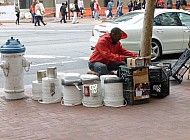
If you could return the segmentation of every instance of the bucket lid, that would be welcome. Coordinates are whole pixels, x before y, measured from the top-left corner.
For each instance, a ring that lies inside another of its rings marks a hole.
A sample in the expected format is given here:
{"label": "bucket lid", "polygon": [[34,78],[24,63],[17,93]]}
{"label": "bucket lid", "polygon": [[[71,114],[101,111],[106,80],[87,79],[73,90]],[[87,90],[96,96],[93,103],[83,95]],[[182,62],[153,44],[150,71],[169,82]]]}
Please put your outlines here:
{"label": "bucket lid", "polygon": [[22,46],[20,42],[17,38],[15,41],[12,36],[10,40],[9,38],[6,43],[2,46],[1,45],[0,52],[3,53],[9,54],[16,53],[21,53],[25,52],[25,48],[23,44]]}
{"label": "bucket lid", "polygon": [[98,76],[97,75],[85,74],[83,75],[80,76],[80,77],[82,80],[83,81],[96,80],[100,80]]}
{"label": "bucket lid", "polygon": [[108,83],[121,83],[122,81],[122,79],[118,77],[107,77],[109,78],[105,78],[104,82],[105,84]]}
{"label": "bucket lid", "polygon": [[70,80],[66,79],[61,79],[61,83],[62,85],[71,86],[76,85],[74,84],[81,85],[81,79],[74,79]]}

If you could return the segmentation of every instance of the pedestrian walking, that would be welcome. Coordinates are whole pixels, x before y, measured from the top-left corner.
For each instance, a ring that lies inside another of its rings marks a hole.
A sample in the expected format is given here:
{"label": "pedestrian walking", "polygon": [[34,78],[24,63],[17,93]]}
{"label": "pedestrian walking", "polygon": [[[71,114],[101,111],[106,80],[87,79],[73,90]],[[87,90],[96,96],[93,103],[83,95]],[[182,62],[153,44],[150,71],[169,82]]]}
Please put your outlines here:
{"label": "pedestrian walking", "polygon": [[180,0],[176,0],[176,9],[180,9]]}
{"label": "pedestrian walking", "polygon": [[33,2],[30,7],[30,11],[32,18],[32,23],[36,22],[35,21],[35,7],[36,3],[34,2]]}
{"label": "pedestrian walking", "polygon": [[94,0],[96,1],[94,4],[94,9],[95,13],[94,20],[98,20],[99,18],[99,10],[101,10],[100,4],[99,4],[98,0]]}
{"label": "pedestrian walking", "polygon": [[94,18],[94,0],[91,0],[90,5],[91,10],[92,18]]}
{"label": "pedestrian walking", "polygon": [[16,19],[16,24],[19,25],[20,13],[20,9],[18,5],[18,3],[16,3],[15,6]]}
{"label": "pedestrian walking", "polygon": [[164,4],[165,4],[164,0],[158,0],[157,4],[157,8],[159,8],[163,9],[164,8]]}
{"label": "pedestrian walking", "polygon": [[60,8],[60,13],[62,17],[60,21],[61,24],[63,20],[65,24],[66,22],[67,24],[65,17],[66,19],[66,12],[67,14],[66,9],[66,4],[64,3],[62,3],[62,6]]}
{"label": "pedestrian walking", "polygon": [[132,0],[129,0],[128,7],[128,11],[131,12],[133,8],[133,4]]}
{"label": "pedestrian walking", "polygon": [[138,0],[134,0],[133,5],[133,10],[138,10],[137,1]]}
{"label": "pedestrian walking", "polygon": [[65,17],[67,21],[68,13],[68,2],[66,0],[65,4],[66,8],[66,14]]}
{"label": "pedestrian walking", "polygon": [[37,26],[36,24],[38,23],[38,26],[41,26],[40,25],[40,23],[41,21],[44,26],[47,24],[43,21],[43,16],[45,12],[45,10],[43,5],[40,1],[39,3],[39,0],[36,1],[35,10],[36,18],[34,26]]}
{"label": "pedestrian walking", "polygon": [[123,2],[121,1],[118,6],[117,8],[116,17],[124,15],[123,14],[122,10],[123,6]]}
{"label": "pedestrian walking", "polygon": [[137,9],[140,10],[142,6],[141,1],[142,0],[138,0],[137,5]]}
{"label": "pedestrian walking", "polygon": [[83,17],[84,5],[84,4],[83,0],[79,0],[78,5],[78,6],[80,10],[80,15],[82,19]]}
{"label": "pedestrian walking", "polygon": [[107,18],[111,17],[112,18],[113,17],[112,10],[113,4],[113,0],[110,0],[110,2],[108,2],[107,6],[107,10],[109,10],[109,12],[107,16]]}
{"label": "pedestrian walking", "polygon": [[80,9],[79,9],[77,0],[75,0],[73,6],[72,10],[73,12],[73,19],[71,23],[74,24],[79,23],[77,20],[77,15],[79,11],[80,13]]}
{"label": "pedestrian walking", "polygon": [[146,4],[146,0],[143,0],[142,4],[142,8],[145,9]]}
{"label": "pedestrian walking", "polygon": [[173,5],[172,1],[173,0],[167,0],[167,9],[172,9],[172,3]]}
{"label": "pedestrian walking", "polygon": [[185,10],[186,10],[187,2],[186,0],[181,0],[180,4],[182,9]]}

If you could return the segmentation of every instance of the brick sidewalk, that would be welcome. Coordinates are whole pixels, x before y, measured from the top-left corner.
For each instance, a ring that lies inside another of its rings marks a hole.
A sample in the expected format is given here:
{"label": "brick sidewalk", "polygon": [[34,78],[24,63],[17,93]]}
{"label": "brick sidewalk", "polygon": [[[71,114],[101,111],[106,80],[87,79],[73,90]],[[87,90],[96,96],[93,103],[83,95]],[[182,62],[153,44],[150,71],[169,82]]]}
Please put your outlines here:
{"label": "brick sidewalk", "polygon": [[159,99],[151,98],[150,103],[138,105],[127,105],[126,107],[116,108],[108,107],[88,108],[81,105],[70,107],[63,106],[59,103],[53,104],[41,104],[38,102],[31,99],[31,89],[27,88],[25,93],[27,97],[20,100],[6,100],[2,92],[0,94],[0,140],[40,140],[44,139],[49,140],[180,140],[178,139],[189,140],[190,136],[189,129],[190,131],[190,113],[189,108],[190,104],[189,83],[185,75],[183,82],[180,84],[174,81],[170,81],[171,84],[170,89],[170,95],[163,99]]}

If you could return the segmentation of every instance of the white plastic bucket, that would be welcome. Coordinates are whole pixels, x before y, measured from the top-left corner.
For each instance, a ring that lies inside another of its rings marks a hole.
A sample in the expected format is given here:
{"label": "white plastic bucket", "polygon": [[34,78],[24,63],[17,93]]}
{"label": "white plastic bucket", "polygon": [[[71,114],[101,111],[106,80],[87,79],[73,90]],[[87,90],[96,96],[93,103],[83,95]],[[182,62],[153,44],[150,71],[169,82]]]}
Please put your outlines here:
{"label": "white plastic bucket", "polygon": [[116,77],[108,77],[104,79],[104,88],[105,92],[104,99],[104,105],[106,106],[117,107],[121,107],[127,105],[124,103],[123,90],[123,83],[122,83],[120,78]]}
{"label": "white plastic bucket", "polygon": [[115,75],[102,75],[100,76],[101,84],[101,93],[104,99],[105,92],[104,85],[104,81],[106,78],[113,77],[118,77]]}
{"label": "white plastic bucket", "polygon": [[62,96],[63,97],[64,96],[63,87],[61,84],[61,81],[64,77],[65,73],[59,72],[57,73],[57,77],[59,80],[60,88]]}
{"label": "white plastic bucket", "polygon": [[87,107],[96,107],[103,106],[103,98],[101,94],[100,84],[100,80],[99,77],[95,75],[85,74],[86,75],[81,75],[82,83],[83,100],[82,101],[83,105]]}
{"label": "white plastic bucket", "polygon": [[32,99],[35,100],[41,100],[42,96],[42,85],[41,81],[40,83],[37,81],[33,81],[32,84]]}
{"label": "white plastic bucket", "polygon": [[62,92],[61,94],[59,80],[58,78],[52,78],[44,77],[46,78],[42,78],[42,102],[40,103],[55,103],[60,102],[62,97]]}
{"label": "white plastic bucket", "polygon": [[73,106],[78,105],[82,103],[82,98],[81,83],[80,74],[78,73],[65,73],[62,80],[63,90],[64,95],[62,100],[61,103],[62,105],[69,106]]}

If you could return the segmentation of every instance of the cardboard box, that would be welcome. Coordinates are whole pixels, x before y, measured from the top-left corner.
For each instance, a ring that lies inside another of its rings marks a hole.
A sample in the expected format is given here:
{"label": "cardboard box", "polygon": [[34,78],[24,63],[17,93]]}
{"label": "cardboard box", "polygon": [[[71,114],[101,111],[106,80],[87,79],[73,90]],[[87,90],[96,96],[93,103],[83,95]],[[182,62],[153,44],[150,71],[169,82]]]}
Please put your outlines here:
{"label": "cardboard box", "polygon": [[145,66],[144,62],[144,58],[128,58],[127,61],[127,66],[130,67],[140,67]]}

